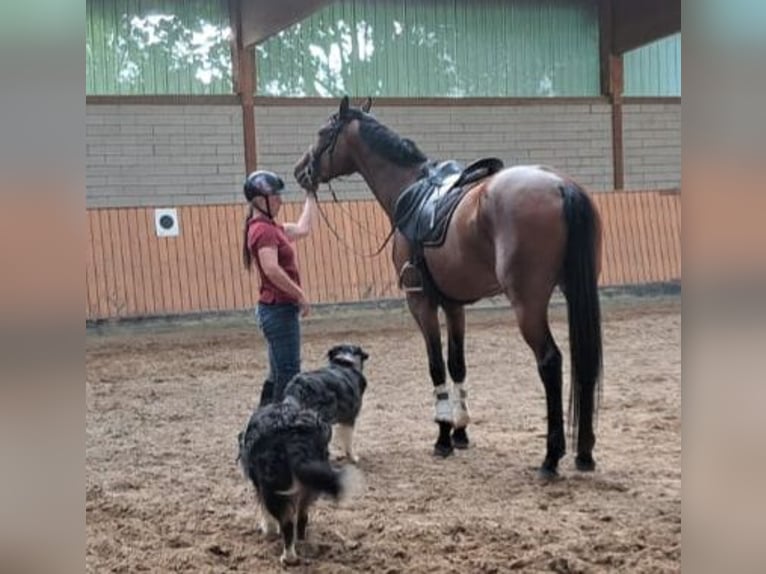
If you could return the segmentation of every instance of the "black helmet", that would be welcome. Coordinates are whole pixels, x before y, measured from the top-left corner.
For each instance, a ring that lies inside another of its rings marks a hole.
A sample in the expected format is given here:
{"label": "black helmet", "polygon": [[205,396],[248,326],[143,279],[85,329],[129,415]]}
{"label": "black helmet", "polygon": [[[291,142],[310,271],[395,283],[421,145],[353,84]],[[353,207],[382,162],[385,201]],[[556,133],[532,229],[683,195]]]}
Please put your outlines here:
{"label": "black helmet", "polygon": [[249,174],[244,183],[244,195],[249,202],[256,196],[280,195],[284,190],[285,186],[283,180],[273,172],[264,170],[259,170]]}

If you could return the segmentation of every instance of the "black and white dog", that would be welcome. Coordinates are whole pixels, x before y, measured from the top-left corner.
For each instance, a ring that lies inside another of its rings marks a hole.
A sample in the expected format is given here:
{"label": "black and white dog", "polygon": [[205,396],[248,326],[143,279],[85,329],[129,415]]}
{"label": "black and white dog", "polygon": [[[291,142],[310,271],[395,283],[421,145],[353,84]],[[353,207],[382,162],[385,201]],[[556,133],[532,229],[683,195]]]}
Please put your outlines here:
{"label": "black and white dog", "polygon": [[353,449],[353,434],[356,421],[362,405],[362,399],[368,383],[362,372],[365,361],[370,357],[360,346],[344,344],[332,347],[327,354],[329,365],[316,370],[298,374],[289,381],[283,389],[276,389],[276,400],[292,398],[302,407],[316,411],[323,420],[331,425],[337,424],[337,435],[346,456],[356,464],[359,460]]}
{"label": "black and white dog", "polygon": [[263,517],[262,528],[266,534],[282,531],[283,543],[282,564],[289,565],[299,562],[295,550],[295,540],[305,540],[309,507],[323,493],[337,500],[347,493],[353,482],[356,470],[351,467],[336,471],[330,464],[328,446],[331,435],[331,427],[317,412],[300,406],[295,399],[289,397],[280,403],[274,403],[260,407],[252,414],[245,431],[239,433],[239,460],[245,476],[252,481],[260,503]]}

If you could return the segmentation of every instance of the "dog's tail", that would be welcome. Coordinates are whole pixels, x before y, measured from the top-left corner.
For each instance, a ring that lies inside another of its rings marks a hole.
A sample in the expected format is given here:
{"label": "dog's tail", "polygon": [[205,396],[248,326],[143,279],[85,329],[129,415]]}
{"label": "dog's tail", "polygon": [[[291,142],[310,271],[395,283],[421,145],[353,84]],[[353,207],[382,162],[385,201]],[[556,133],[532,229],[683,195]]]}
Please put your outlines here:
{"label": "dog's tail", "polygon": [[343,490],[341,476],[341,471],[333,469],[328,461],[313,461],[306,462],[294,468],[295,476],[302,485],[316,491],[324,493],[335,499],[340,498]]}
{"label": "dog's tail", "polygon": [[345,500],[357,494],[362,489],[363,479],[360,471],[354,467],[348,466],[341,469],[334,469],[328,461],[310,461],[294,467],[295,476],[302,485],[318,492],[326,494],[336,500]]}

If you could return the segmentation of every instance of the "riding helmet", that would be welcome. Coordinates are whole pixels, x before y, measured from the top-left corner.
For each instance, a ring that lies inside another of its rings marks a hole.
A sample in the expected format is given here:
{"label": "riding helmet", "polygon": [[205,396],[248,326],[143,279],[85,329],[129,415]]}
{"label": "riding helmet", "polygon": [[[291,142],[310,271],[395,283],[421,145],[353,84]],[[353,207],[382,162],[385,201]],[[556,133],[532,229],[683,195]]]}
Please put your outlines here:
{"label": "riding helmet", "polygon": [[256,196],[261,196],[280,195],[284,190],[285,186],[283,180],[273,172],[265,170],[259,170],[251,173],[246,179],[244,183],[244,195],[249,202]]}

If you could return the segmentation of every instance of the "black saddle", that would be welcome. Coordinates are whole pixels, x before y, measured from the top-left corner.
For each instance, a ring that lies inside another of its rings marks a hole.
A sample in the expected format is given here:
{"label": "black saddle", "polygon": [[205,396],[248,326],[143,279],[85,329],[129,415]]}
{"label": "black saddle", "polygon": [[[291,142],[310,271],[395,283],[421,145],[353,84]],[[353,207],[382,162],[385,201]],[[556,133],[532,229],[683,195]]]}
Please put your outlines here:
{"label": "black saddle", "polygon": [[485,158],[474,162],[464,169],[455,160],[429,165],[425,176],[407,188],[399,197],[395,205],[394,222],[397,228],[415,247],[439,247],[444,241],[448,225],[457,206],[472,184],[502,169],[504,165],[502,161],[496,158]]}

